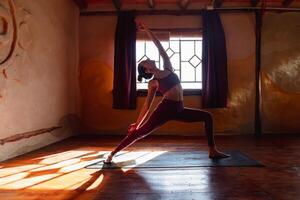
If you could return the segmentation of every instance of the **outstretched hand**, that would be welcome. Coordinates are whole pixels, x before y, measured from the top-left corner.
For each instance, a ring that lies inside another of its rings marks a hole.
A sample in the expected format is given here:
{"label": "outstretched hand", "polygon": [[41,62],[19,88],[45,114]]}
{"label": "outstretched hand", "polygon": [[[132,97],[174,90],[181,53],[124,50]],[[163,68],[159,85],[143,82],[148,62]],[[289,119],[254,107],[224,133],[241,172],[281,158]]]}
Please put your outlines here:
{"label": "outstretched hand", "polygon": [[138,124],[134,123],[130,125],[129,124],[128,130],[127,130],[130,135],[130,131],[131,132],[137,129]]}

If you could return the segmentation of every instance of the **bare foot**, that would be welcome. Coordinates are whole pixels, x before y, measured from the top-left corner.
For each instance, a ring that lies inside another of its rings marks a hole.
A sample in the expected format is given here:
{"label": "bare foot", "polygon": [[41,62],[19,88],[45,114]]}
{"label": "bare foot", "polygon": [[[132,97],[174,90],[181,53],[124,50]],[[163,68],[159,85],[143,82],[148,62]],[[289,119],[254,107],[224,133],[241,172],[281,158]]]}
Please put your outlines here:
{"label": "bare foot", "polygon": [[210,149],[209,154],[209,158],[212,159],[220,159],[230,157],[230,155],[224,153],[217,150],[218,149],[212,148],[214,149]]}
{"label": "bare foot", "polygon": [[104,164],[111,164],[113,156],[112,154],[109,154],[107,158],[104,160],[103,161]]}

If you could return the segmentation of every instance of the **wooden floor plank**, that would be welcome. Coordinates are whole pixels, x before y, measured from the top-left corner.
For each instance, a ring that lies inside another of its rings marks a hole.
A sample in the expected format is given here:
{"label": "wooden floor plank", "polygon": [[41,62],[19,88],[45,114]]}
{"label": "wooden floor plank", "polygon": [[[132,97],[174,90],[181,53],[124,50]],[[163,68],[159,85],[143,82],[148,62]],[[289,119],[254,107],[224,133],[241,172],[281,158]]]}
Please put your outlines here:
{"label": "wooden floor plank", "polygon": [[[0,199],[13,200],[54,199],[62,200],[67,199],[96,199],[129,200],[160,199],[164,200],[207,199],[228,199],[232,200],[249,199],[262,199],[266,200],[280,199],[289,200],[300,199],[300,137],[292,135],[268,135],[258,139],[251,136],[217,136],[217,143],[222,150],[235,149],[244,152],[252,158],[264,164],[267,167],[227,167],[159,168],[139,168],[106,170],[86,169],[85,166],[96,162],[109,152],[120,141],[121,137],[110,136],[104,137],[74,137],[4,162],[0,163]],[[123,152],[129,154],[137,154],[144,151],[172,151],[176,152],[207,151],[205,138],[197,137],[152,136],[140,141]]]}

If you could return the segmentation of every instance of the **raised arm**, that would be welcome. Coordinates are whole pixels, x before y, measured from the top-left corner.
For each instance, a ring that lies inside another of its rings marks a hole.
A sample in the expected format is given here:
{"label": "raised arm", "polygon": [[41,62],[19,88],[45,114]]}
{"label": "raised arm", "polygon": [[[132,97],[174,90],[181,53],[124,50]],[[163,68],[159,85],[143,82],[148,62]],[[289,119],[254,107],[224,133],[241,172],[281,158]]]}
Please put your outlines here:
{"label": "raised arm", "polygon": [[160,55],[163,59],[164,65],[163,64],[164,69],[168,69],[172,71],[173,71],[173,68],[170,61],[169,57],[163,47],[160,42],[152,31],[145,25],[141,22],[137,21],[138,28],[142,31],[144,31],[148,36],[154,43],[158,49]]}

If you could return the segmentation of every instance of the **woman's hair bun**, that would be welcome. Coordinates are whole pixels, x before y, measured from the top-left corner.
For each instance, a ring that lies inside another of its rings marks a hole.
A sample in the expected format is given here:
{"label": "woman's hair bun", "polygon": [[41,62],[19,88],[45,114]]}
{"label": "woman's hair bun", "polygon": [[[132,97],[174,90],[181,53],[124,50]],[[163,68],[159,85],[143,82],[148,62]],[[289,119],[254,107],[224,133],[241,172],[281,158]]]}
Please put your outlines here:
{"label": "woman's hair bun", "polygon": [[147,60],[145,60],[141,62],[138,64],[138,81],[141,82],[142,80],[142,78],[149,79],[153,77],[153,74],[151,73],[146,73],[146,70],[144,66],[145,62],[150,62]]}

